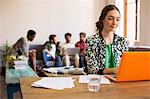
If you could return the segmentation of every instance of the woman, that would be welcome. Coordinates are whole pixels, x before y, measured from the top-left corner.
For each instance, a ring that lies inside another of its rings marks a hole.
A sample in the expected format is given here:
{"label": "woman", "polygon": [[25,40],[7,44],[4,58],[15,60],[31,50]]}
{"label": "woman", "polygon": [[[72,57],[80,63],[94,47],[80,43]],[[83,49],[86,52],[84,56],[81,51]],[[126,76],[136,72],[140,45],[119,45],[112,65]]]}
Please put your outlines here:
{"label": "woman", "polygon": [[122,37],[119,37],[119,36],[115,34],[116,29],[118,26],[120,19],[120,12],[118,8],[114,5],[107,5],[107,6],[103,8],[101,15],[98,22],[96,24],[97,30],[98,28],[98,33],[92,36],[87,38],[86,43],[86,53],[87,69],[87,73],[98,74],[102,74],[117,73],[118,70],[117,67],[119,64],[122,54],[124,51],[128,51],[128,48],[126,40]]}

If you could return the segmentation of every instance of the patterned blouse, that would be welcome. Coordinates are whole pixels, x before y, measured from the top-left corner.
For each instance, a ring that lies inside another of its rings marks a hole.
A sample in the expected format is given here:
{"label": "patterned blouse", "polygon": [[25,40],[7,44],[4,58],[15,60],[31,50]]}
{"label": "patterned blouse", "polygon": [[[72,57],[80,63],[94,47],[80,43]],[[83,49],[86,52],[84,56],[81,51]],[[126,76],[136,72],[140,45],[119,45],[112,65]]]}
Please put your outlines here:
{"label": "patterned blouse", "polygon": [[[105,67],[105,62],[106,50],[105,52],[106,46],[105,41],[102,36],[103,35],[96,34],[87,38],[86,41],[86,50],[85,55],[87,63],[87,73],[90,74],[103,74],[103,71]],[[128,51],[128,46],[127,41],[122,37],[117,36],[119,35],[114,34],[114,39],[111,45],[112,46],[111,49],[114,57],[114,61],[115,61],[117,67],[119,65],[122,54],[122,52],[127,51]]]}

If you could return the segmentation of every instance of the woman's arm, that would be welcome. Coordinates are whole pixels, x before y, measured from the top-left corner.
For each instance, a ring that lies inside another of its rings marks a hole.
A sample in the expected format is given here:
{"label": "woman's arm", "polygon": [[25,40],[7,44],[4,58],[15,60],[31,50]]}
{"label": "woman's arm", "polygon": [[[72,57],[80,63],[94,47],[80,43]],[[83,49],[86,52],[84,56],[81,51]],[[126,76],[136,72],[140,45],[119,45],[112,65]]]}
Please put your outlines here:
{"label": "woman's arm", "polygon": [[103,70],[103,74],[117,74],[118,72],[118,68],[116,67],[114,68],[107,68]]}
{"label": "woman's arm", "polygon": [[87,73],[90,74],[97,74],[99,70],[98,58],[97,57],[99,56],[96,56],[96,47],[98,47],[93,44],[95,43],[91,41],[92,39],[91,38],[87,38],[86,43],[86,48],[85,55],[87,63]]}

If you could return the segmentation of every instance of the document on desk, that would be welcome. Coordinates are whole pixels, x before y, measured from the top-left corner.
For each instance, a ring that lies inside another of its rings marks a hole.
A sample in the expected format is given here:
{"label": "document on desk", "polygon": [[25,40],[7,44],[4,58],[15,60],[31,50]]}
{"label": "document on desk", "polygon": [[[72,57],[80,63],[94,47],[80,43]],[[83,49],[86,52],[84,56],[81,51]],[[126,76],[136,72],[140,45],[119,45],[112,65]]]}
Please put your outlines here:
{"label": "document on desk", "polygon": [[44,68],[43,70],[50,73],[59,73],[57,74],[61,73],[65,73],[63,74],[68,73],[74,75],[81,75],[86,73],[84,72],[83,68],[75,68],[71,66],[70,67],[64,66],[66,67],[56,67]]}
{"label": "document on desk", "polygon": [[52,73],[58,73],[56,72],[60,71],[64,72],[64,67],[51,67],[49,68],[45,68],[42,70]]}
{"label": "document on desk", "polygon": [[[79,83],[88,83],[89,81],[89,76],[87,75],[81,75],[79,78]],[[101,78],[101,80],[100,84],[110,84],[109,78],[108,80],[104,75],[99,75]]]}
{"label": "document on desk", "polygon": [[42,79],[35,82],[30,86],[37,87],[50,88],[50,89],[63,90],[65,88],[73,88],[74,86],[74,81],[73,83],[74,80],[70,77],[46,77],[42,78]]}

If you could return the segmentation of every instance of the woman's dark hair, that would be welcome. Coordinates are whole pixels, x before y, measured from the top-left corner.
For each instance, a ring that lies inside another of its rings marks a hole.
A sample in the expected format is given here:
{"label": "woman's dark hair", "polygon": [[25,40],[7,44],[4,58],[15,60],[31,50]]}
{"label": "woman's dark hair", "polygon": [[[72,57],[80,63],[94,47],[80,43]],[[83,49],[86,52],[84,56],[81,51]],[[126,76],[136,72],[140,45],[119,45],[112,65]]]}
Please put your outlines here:
{"label": "woman's dark hair", "polygon": [[49,36],[49,39],[50,43],[55,43],[54,39],[56,36],[57,35],[53,34]]}
{"label": "woman's dark hair", "polygon": [[104,7],[99,18],[99,21],[96,22],[96,27],[98,31],[99,29],[99,33],[101,33],[103,29],[103,21],[105,18],[108,12],[112,10],[116,10],[120,13],[119,9],[114,5],[108,5]]}

